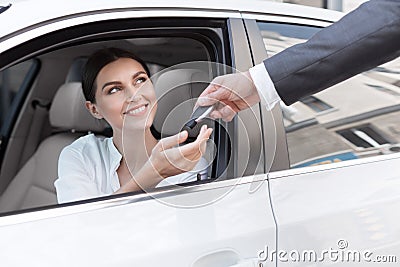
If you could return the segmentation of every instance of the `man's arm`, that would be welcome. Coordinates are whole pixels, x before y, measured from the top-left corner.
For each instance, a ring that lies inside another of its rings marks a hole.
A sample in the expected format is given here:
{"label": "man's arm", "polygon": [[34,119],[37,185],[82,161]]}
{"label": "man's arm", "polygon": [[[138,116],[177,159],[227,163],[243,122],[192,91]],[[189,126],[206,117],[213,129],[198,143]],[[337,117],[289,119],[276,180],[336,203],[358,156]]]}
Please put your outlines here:
{"label": "man's arm", "polygon": [[337,22],[315,34],[311,39],[304,43],[293,46],[267,59],[262,63],[243,73],[228,74],[216,77],[202,93],[195,106],[205,106],[220,103],[209,116],[215,118],[221,118],[226,121],[230,121],[239,112],[261,101],[267,109],[271,109],[282,99],[288,106],[305,96],[313,94],[362,72],[394,59],[400,55],[400,0],[371,0],[345,16]]}
{"label": "man's arm", "polygon": [[305,96],[313,94],[362,72],[394,59],[400,55],[400,0],[371,0],[345,16],[337,22],[319,32],[306,42],[291,47],[265,60],[264,64],[281,99],[288,105],[292,104]]}

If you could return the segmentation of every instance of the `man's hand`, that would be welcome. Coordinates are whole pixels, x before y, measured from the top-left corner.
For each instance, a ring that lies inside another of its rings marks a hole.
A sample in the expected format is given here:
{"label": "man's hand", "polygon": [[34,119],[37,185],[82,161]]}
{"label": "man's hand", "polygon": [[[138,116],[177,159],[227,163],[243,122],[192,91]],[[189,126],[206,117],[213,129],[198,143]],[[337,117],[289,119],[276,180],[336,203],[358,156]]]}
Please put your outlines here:
{"label": "man's hand", "polygon": [[249,71],[247,72],[223,75],[215,78],[199,97],[195,107],[212,105],[218,102],[214,111],[210,113],[209,117],[216,119],[221,118],[225,121],[231,121],[237,112],[248,108],[261,101],[256,88],[251,78]]}

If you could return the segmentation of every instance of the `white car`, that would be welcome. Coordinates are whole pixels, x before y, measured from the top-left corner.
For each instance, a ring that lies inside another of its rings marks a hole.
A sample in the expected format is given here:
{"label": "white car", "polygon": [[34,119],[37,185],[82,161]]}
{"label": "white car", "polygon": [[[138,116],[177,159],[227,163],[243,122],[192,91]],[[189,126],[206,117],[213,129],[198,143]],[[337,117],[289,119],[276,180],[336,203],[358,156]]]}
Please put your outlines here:
{"label": "white car", "polygon": [[[175,70],[180,70],[180,85],[159,101],[159,110],[153,127],[160,136],[176,134],[190,114],[194,100],[213,77],[236,70],[244,71],[284,48],[306,40],[316,32],[342,17],[343,13],[315,8],[265,1],[123,1],[56,1],[42,0],[13,2],[9,0],[0,3],[0,165],[0,266],[208,266],[309,266],[342,265],[395,266],[400,259],[400,152],[400,81],[400,65],[398,59],[289,106],[277,105],[270,113],[261,104],[241,113],[230,123],[208,121],[214,129],[209,154],[211,163],[206,180],[151,190],[145,193],[132,193],[102,197],[57,205],[54,183],[57,177],[57,162],[60,151],[77,138],[90,132],[107,136],[110,129],[92,123],[83,106],[83,100],[70,92],[80,87],[80,73],[87,57],[100,47],[119,47],[133,51],[146,61],[155,77],[153,81],[156,87],[162,85]],[[177,106],[181,107],[180,116],[172,115]],[[195,84],[194,75],[202,76],[200,84]]]}

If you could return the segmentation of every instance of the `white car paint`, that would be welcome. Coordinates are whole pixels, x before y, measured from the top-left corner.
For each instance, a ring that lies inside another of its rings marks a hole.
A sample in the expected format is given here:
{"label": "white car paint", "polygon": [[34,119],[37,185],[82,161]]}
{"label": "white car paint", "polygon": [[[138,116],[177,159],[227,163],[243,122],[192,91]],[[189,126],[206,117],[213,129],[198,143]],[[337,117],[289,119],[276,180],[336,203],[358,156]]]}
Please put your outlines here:
{"label": "white car paint", "polygon": [[[1,260],[7,267],[24,266],[30,262],[34,266],[155,266],[230,266],[250,259],[257,260],[257,252],[265,246],[275,247],[275,226],[271,212],[266,181],[260,183],[257,191],[252,190],[254,184],[246,178],[234,185],[231,181],[220,182],[218,186],[193,192],[184,188],[180,194],[174,193],[165,197],[151,198],[145,200],[125,199],[129,204],[122,204],[117,201],[108,201],[109,207],[48,217],[30,221],[21,221],[16,224],[11,223],[12,220],[18,221],[23,214],[10,216],[9,225],[3,224],[0,228],[0,242]],[[203,203],[210,200],[211,204],[195,208],[182,208],[167,204],[189,205],[195,203]],[[235,193],[226,194],[233,185]],[[37,211],[37,216],[47,211]],[[263,174],[258,178],[263,180]],[[9,242],[13,240],[22,242]]]}
{"label": "white car paint", "polygon": [[[400,258],[400,244],[399,240],[400,226],[400,165],[400,156],[396,154],[338,163],[333,165],[319,166],[278,172],[269,174],[272,203],[278,226],[278,250],[289,252],[295,250],[300,252],[313,250],[322,260],[322,251],[327,250],[348,252],[353,251],[363,253],[369,251],[373,253],[364,260],[362,256],[360,261],[348,261],[334,260],[336,256],[329,258],[327,253],[323,261],[318,262],[318,266],[332,265],[337,266],[382,266],[380,262],[373,262],[377,256],[395,256],[398,262]],[[288,262],[281,261],[278,266],[313,266],[314,261],[306,261],[294,263],[287,255]],[[338,243],[341,239],[348,243],[346,248],[339,248]],[[396,263],[386,263],[392,267]],[[372,262],[367,262],[369,258]]]}
{"label": "white car paint", "polygon": [[[318,20],[331,22],[337,20],[343,14],[341,13],[315,8],[306,7],[288,4],[263,1],[258,1],[246,2],[238,0],[230,1],[194,1],[176,0],[167,2],[162,0],[152,1],[129,1],[125,0],[111,1],[103,0],[94,2],[86,1],[79,1],[75,0],[58,2],[46,0],[34,0],[36,1],[11,2],[12,6],[6,11],[0,15],[2,21],[13,22],[0,24],[0,41],[3,43],[0,49],[0,53],[19,43],[55,30],[73,25],[77,25],[91,21],[97,21],[117,18],[132,17],[159,17],[170,16],[172,10],[175,17],[176,16],[227,17],[238,17],[238,12],[248,13],[247,17],[253,14],[261,14],[260,10],[270,15],[280,15],[312,18]],[[30,32],[25,35],[21,33],[26,31]],[[17,37],[17,40],[12,41],[6,39],[13,39]],[[40,30],[31,31],[36,28],[40,28]],[[140,10],[148,12],[139,13]],[[190,11],[182,13],[178,11]],[[115,11],[109,14],[108,11]],[[37,10],[37,12],[32,12],[32,10]],[[69,21],[74,18],[74,22]],[[48,25],[43,29],[44,25]]]}
{"label": "white car paint", "polygon": [[[270,173],[268,183],[266,174],[259,176],[259,188],[253,192],[252,176],[244,177],[237,185],[234,180],[182,189],[179,195],[168,194],[160,198],[183,203],[202,201],[227,190],[233,191],[212,204],[192,209],[173,208],[154,199],[143,200],[131,197],[0,217],[0,260],[4,266],[149,266],[172,266],[228,266],[249,260],[249,266],[259,255],[259,251],[266,247],[272,250],[328,249],[336,246],[339,239],[346,239],[351,249],[360,250],[369,249],[377,254],[386,255],[399,253],[400,181],[400,156],[395,154],[334,164]],[[203,17],[265,18],[283,20],[280,15],[294,16],[300,21],[319,20],[322,26],[339,18],[340,13],[279,3],[232,1],[167,1],[138,2],[130,1],[105,1],[26,1],[14,3],[12,7],[0,16],[1,21],[12,21],[13,23],[0,23],[1,52],[32,38],[63,28],[93,21],[130,17],[164,16]],[[339,264],[327,261],[322,263],[304,262],[291,263],[279,262],[267,263],[263,266],[281,266],[285,265],[308,266]],[[102,12],[119,8],[120,12]]]}

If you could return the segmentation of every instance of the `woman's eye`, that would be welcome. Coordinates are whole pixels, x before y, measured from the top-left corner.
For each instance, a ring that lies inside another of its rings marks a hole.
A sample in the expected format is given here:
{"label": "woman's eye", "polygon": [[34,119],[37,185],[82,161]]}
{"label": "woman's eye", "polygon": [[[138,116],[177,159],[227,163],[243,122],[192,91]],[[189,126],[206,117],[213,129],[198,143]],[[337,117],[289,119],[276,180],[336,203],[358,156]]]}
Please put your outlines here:
{"label": "woman's eye", "polygon": [[121,88],[119,87],[115,87],[111,88],[108,92],[108,94],[113,94],[121,90]]}
{"label": "woman's eye", "polygon": [[145,77],[140,77],[135,81],[135,85],[137,85],[143,83],[147,80]]}

